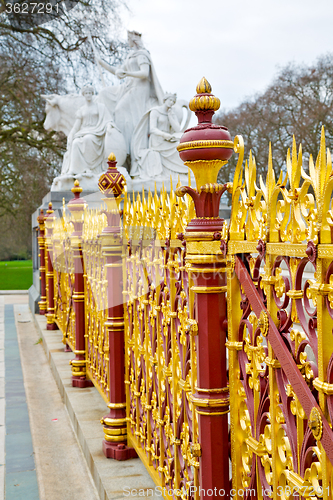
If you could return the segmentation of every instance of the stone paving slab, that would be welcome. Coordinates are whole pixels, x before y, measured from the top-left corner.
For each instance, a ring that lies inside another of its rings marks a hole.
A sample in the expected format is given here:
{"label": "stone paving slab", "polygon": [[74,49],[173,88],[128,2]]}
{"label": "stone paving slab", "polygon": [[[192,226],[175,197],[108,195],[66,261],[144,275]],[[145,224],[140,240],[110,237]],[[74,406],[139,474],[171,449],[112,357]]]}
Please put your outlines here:
{"label": "stone paving slab", "polygon": [[36,471],[26,471],[16,472],[10,473],[6,473],[6,499],[11,500],[33,500],[39,498],[39,494],[38,487],[36,480]]}
{"label": "stone paving slab", "polygon": [[38,330],[38,334],[43,340],[43,345],[61,395],[68,411],[73,426],[101,500],[111,500],[124,499],[124,488],[145,490],[154,489],[155,485],[145,467],[139,458],[119,462],[111,459],[106,459],[102,451],[102,445],[104,434],[100,419],[107,414],[108,410],[102,397],[94,387],[81,389],[72,387],[71,382],[71,373],[69,362],[75,356],[70,352],[64,352],[61,331],[46,331],[46,318],[35,314],[35,320]]}

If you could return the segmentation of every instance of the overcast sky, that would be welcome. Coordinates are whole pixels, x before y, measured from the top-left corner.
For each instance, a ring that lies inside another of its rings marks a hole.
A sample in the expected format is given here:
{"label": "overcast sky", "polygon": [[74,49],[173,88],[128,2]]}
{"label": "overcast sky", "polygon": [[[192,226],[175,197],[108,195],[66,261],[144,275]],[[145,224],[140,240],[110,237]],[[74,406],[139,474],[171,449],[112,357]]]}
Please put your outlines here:
{"label": "overcast sky", "polygon": [[129,0],[131,13],[125,15],[125,28],[142,32],[145,47],[150,51],[159,79],[164,90],[177,93],[179,98],[190,99],[195,93],[195,88],[202,75],[206,77],[213,87],[213,93],[221,99],[221,106],[228,109],[238,105],[245,97],[265,89],[272,80],[279,67],[291,62],[311,64],[317,57],[333,50],[333,0],[206,0]]}

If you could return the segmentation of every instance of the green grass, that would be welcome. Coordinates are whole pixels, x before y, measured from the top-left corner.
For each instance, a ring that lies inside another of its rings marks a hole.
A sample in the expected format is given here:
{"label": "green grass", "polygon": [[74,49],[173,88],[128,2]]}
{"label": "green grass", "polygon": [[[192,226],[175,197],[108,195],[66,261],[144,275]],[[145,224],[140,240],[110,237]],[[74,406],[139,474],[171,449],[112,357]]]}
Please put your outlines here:
{"label": "green grass", "polygon": [[32,260],[27,260],[23,261],[0,261],[0,290],[27,290],[32,284]]}

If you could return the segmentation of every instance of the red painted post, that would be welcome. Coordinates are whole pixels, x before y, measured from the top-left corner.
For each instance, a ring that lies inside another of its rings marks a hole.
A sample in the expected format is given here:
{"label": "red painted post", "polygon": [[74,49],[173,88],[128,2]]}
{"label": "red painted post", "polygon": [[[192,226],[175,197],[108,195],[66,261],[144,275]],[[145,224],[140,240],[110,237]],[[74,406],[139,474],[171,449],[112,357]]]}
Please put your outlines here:
{"label": "red painted post", "polygon": [[70,363],[72,367],[72,386],[82,388],[94,385],[86,376],[86,353],[85,330],[85,312],[84,277],[84,265],[82,251],[82,234],[84,219],[84,211],[87,204],[84,198],[80,198],[80,194],[83,190],[79,185],[79,181],[75,180],[74,186],[71,190],[75,196],[68,204],[68,208],[71,213],[74,226],[74,232],[70,235],[71,247],[73,252],[74,266],[74,286],[73,301],[75,317],[75,349],[74,351],[75,357]]}
{"label": "red painted post", "polygon": [[[202,265],[192,263],[192,275],[196,297],[196,308],[195,315],[198,323],[197,350],[197,374],[198,378],[196,390],[192,396],[192,400],[197,412],[199,427],[199,442],[201,446],[200,471],[200,486],[205,491],[216,488],[223,491],[219,496],[229,496],[229,460],[228,427],[229,393],[226,364],[226,330],[222,326],[226,316],[226,271],[224,263],[220,261],[213,264],[205,264],[205,274],[201,274]],[[220,271],[216,272],[216,263],[219,264]],[[189,254],[188,262],[194,261]]]}
{"label": "red painted post", "polygon": [[211,94],[211,88],[206,79],[202,79],[197,88],[197,95],[190,101],[190,109],[196,112],[199,124],[184,133],[177,148],[183,161],[189,166],[195,175],[197,188],[181,187],[176,190],[176,195],[183,196],[186,192],[193,198],[197,217],[191,220],[184,235],[186,242],[186,260],[191,265],[190,270],[194,285],[191,290],[196,294],[195,316],[197,323],[196,347],[197,355],[197,385],[191,399],[197,415],[199,430],[199,447],[193,446],[193,454],[199,457],[199,470],[200,498],[230,498],[228,421],[229,403],[229,393],[226,362],[226,268],[225,258],[220,249],[223,220],[219,218],[219,205],[221,196],[227,187],[217,183],[217,173],[231,156],[233,151],[233,143],[227,129],[212,124],[212,116],[219,107],[220,101]]}
{"label": "red painted post", "polygon": [[124,327],[122,256],[123,249],[120,228],[120,219],[119,206],[126,182],[124,177],[116,168],[116,158],[112,152],[109,157],[107,172],[100,177],[99,188],[106,195],[107,212],[106,212],[108,224],[101,234],[103,253],[106,258],[108,289],[108,318],[105,324],[109,339],[109,385],[110,391],[109,414],[100,420],[104,428],[103,452],[107,458],[113,458],[119,460],[125,460],[136,456],[135,450],[127,446],[126,397],[124,378],[125,374]]}
{"label": "red painted post", "polygon": [[55,311],[54,288],[54,281],[53,258],[53,247],[52,243],[53,227],[53,223],[55,218],[54,214],[54,210],[52,208],[52,203],[50,202],[45,219],[46,235],[46,256],[45,256],[47,267],[46,275],[47,279],[47,312],[46,316],[47,320],[47,330],[54,330],[59,329],[55,321]]}
{"label": "red painted post", "polygon": [[41,299],[38,303],[39,309],[39,315],[45,315],[47,310],[46,291],[46,282],[45,251],[45,218],[43,210],[41,208],[40,213],[41,214],[37,217],[37,221],[39,226],[38,232],[39,230],[38,241],[39,249],[40,265],[39,269],[40,273],[40,293]]}

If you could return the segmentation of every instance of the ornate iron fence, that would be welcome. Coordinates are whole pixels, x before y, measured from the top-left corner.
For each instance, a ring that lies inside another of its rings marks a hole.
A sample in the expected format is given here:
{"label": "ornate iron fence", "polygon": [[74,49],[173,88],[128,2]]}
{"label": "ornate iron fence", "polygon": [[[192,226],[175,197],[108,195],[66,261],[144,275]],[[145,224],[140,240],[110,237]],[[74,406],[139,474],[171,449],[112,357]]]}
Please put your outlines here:
{"label": "ornate iron fence", "polygon": [[85,322],[87,375],[92,380],[100,391],[105,400],[108,402],[110,396],[109,365],[109,344],[105,326],[107,318],[107,293],[106,260],[102,250],[101,242],[98,236],[102,231],[106,224],[106,218],[104,214],[97,211],[97,210],[85,211],[83,231],[82,246],[84,263],[85,283]]}
{"label": "ornate iron fence", "polygon": [[179,491],[182,498],[187,497],[190,486],[198,486],[198,473],[199,463],[191,448],[198,445],[198,424],[190,397],[196,384],[196,350],[190,327],[196,324],[194,318],[194,296],[185,260],[185,248],[176,234],[183,232],[191,217],[192,207],[177,198],[172,190],[170,196],[164,190],[159,196],[149,193],[147,198],[144,193],[131,203],[128,197],[125,202],[124,216],[128,245],[124,261],[125,345],[127,418],[128,422],[128,441],[132,444],[158,484]]}
{"label": "ornate iron fence", "polygon": [[[333,214],[332,210],[333,170],[323,131],[317,161],[309,160],[309,175],[303,169],[301,149],[297,155],[295,140],[286,161],[287,171],[275,179],[270,150],[266,180],[256,177],[255,158],[251,155],[243,167],[243,140],[237,136],[232,144],[225,129],[211,124],[211,117],[218,104],[207,81],[203,80],[197,88],[197,95],[190,103],[201,124],[186,133],[178,147],[181,155],[196,177],[197,189],[178,185],[176,191],[131,195],[124,193],[124,179],[117,170],[114,154],[109,156],[109,170],[101,176],[99,186],[105,196],[106,211],[88,210],[77,183],[73,189],[75,197],[68,205],[71,223],[66,213],[57,221],[50,209],[46,218],[40,217],[40,239],[42,251],[46,222],[47,306],[49,329],[57,324],[75,355],[72,365],[73,385],[81,387],[94,383],[105,399],[110,412],[101,420],[105,435],[103,449],[106,456],[121,459],[139,455],[166,498],[201,498],[222,496],[240,498],[333,498],[333,434],[331,429],[333,416]],[[233,183],[223,186],[216,183],[217,172],[230,156],[232,146],[239,155]],[[226,189],[232,198],[230,222],[219,219],[219,199]]]}
{"label": "ornate iron fence", "polygon": [[332,498],[332,481],[333,445],[331,425],[333,415],[331,406],[333,350],[332,332],[333,262],[331,204],[333,181],[330,153],[326,149],[323,129],[317,161],[309,160],[309,176],[303,169],[301,147],[297,155],[295,139],[286,160],[287,172],[276,181],[269,152],[267,180],[256,184],[255,160],[251,156],[245,167],[244,184],[239,160],[232,188],[232,209],[229,240],[227,246],[232,263],[228,278],[228,304],[232,312],[228,322],[229,374],[231,393],[231,441],[234,489],[246,492],[254,488],[258,498],[282,497],[287,499],[297,497]]}
{"label": "ornate iron fence", "polygon": [[71,248],[69,235],[73,232],[73,225],[68,219],[64,206],[62,217],[55,220],[53,226],[53,232],[52,243],[53,253],[54,281],[55,285],[54,292],[55,316],[55,322],[63,334],[63,341],[73,352],[75,349],[75,314],[73,304],[74,282],[74,264],[73,253]]}

